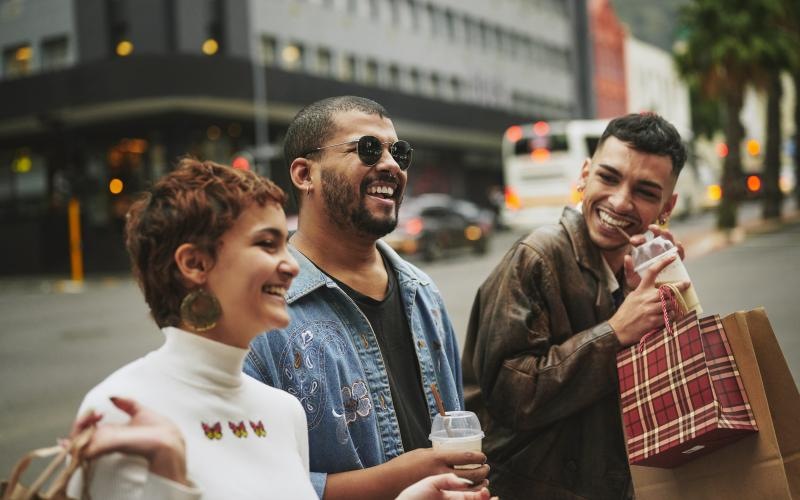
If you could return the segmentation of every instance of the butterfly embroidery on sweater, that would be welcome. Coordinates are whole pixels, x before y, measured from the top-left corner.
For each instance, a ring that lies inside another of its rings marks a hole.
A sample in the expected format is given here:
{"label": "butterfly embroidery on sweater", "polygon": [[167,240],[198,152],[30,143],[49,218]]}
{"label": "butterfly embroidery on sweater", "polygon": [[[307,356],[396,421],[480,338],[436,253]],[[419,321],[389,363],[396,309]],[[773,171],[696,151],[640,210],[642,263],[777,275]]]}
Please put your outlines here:
{"label": "butterfly embroidery on sweater", "polygon": [[267,435],[267,431],[265,429],[263,422],[260,420],[257,422],[250,421],[250,426],[255,434],[259,437],[264,437]]}
{"label": "butterfly embroidery on sweater", "polygon": [[220,440],[222,437],[222,430],[220,422],[217,422],[211,425],[201,422],[203,430],[207,438],[211,440]]}
{"label": "butterfly embroidery on sweater", "polygon": [[228,423],[231,430],[237,438],[247,438],[248,434],[247,430],[243,421],[240,421],[238,424],[230,421]]}

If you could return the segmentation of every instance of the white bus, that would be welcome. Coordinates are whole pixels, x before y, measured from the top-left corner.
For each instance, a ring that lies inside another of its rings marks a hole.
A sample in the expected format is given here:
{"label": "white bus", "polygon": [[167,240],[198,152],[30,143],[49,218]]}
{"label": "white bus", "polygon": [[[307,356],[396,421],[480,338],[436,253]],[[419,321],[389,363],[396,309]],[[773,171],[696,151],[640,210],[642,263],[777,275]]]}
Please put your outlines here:
{"label": "white bus", "polygon": [[505,185],[505,205],[502,218],[503,223],[514,228],[530,228],[538,225],[557,222],[564,206],[577,204],[580,199],[577,189],[580,171],[584,159],[592,155],[609,120],[572,120],[566,121],[539,122],[508,127],[504,135],[502,145],[502,156]]}
{"label": "white bus", "polygon": [[[592,156],[602,134],[610,120],[579,120],[540,122],[511,126],[505,132],[502,144],[502,156],[505,185],[505,204],[502,215],[502,222],[506,225],[518,229],[529,229],[539,225],[558,222],[564,206],[575,206],[581,200],[577,188],[581,167],[585,159]],[[689,159],[680,176],[676,190],[679,194],[674,216],[688,215],[707,206],[707,190],[714,176],[699,176],[697,164]],[[691,139],[691,131],[680,131],[682,138],[688,143]]]}

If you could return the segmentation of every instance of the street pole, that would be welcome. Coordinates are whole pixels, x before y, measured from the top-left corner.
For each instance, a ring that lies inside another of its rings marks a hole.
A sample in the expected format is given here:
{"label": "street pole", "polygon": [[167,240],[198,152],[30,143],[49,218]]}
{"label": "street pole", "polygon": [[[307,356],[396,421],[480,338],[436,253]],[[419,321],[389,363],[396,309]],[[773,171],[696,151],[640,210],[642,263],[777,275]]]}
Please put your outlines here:
{"label": "street pole", "polygon": [[[267,94],[265,72],[265,66],[262,59],[261,53],[259,36],[255,24],[253,20],[250,30],[251,34],[251,51],[252,73],[253,99],[253,112],[255,139],[254,151],[259,151],[259,149],[268,144],[269,138],[267,108]],[[256,170],[262,175],[269,178],[271,173],[270,170],[269,159],[262,165],[260,161],[259,155],[255,155]]]}
{"label": "street pole", "polygon": [[80,203],[78,199],[73,197],[68,204],[68,219],[70,250],[71,274],[72,282],[77,285],[82,285],[84,278],[81,238],[80,215]]}

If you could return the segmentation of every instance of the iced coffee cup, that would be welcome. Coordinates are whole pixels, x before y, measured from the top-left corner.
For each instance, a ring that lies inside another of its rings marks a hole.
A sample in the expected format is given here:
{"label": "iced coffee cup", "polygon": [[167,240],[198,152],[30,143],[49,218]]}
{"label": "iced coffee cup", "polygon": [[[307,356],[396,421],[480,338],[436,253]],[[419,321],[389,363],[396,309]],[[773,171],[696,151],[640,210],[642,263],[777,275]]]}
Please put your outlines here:
{"label": "iced coffee cup", "polygon": [[[431,433],[429,437],[434,449],[449,451],[482,452],[482,440],[484,436],[480,423],[475,413],[468,411],[449,411],[444,416],[436,414],[433,420]],[[482,464],[471,464],[467,465],[455,465],[455,469],[467,469],[478,468]]]}
{"label": "iced coffee cup", "polygon": [[688,311],[695,311],[699,314],[703,313],[698,297],[684,264],[678,255],[678,248],[670,241],[660,236],[655,238],[650,234],[651,238],[641,245],[633,249],[632,256],[634,263],[634,269],[641,277],[647,269],[661,260],[674,255],[676,259],[661,271],[656,278],[655,285],[660,286],[664,284],[680,282],[684,281],[689,282],[689,287],[681,293]]}

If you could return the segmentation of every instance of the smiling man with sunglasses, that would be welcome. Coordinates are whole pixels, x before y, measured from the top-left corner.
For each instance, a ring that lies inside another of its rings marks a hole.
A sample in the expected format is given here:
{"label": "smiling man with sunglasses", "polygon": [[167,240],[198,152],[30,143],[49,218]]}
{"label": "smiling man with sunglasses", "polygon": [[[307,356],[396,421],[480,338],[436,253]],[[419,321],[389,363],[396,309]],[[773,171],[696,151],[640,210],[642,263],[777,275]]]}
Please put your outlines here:
{"label": "smiling man with sunglasses", "polygon": [[284,150],[300,208],[298,229],[289,242],[301,270],[285,296],[292,321],[287,328],[268,332],[254,341],[244,370],[261,381],[295,395],[304,406],[308,423],[312,482],[321,498],[392,498],[409,485],[425,476],[451,471],[481,486],[489,471],[485,464],[469,469],[454,469],[458,465],[485,463],[483,453],[433,451],[427,438],[436,406],[432,387],[437,387],[447,410],[463,409],[459,355],[454,332],[438,290],[427,275],[403,259],[379,239],[395,228],[414,150],[407,141],[399,140],[386,110],[376,102],[359,97],[345,96],[321,100],[302,109],[287,129]]}

